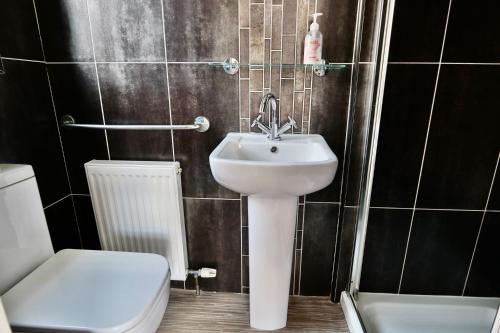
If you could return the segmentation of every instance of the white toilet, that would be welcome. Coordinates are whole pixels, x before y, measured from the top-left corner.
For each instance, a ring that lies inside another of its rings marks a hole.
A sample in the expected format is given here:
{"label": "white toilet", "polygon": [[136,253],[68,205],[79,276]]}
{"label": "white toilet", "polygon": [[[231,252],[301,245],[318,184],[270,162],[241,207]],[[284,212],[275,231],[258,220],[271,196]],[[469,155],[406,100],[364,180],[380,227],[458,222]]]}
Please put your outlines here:
{"label": "white toilet", "polygon": [[162,256],[154,254],[123,252],[79,250],[64,250],[54,254],[35,178],[31,166],[25,165],[0,164],[0,295],[13,331],[32,332],[133,332],[142,333],[155,332],[159,326],[168,302],[170,286],[170,269],[166,259]]}

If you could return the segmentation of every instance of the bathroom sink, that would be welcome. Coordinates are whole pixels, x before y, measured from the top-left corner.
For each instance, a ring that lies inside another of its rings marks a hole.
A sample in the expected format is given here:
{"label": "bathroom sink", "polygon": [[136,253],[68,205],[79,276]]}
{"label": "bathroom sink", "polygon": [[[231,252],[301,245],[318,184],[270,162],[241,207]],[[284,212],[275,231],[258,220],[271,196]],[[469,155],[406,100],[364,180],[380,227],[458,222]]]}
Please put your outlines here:
{"label": "bathroom sink", "polygon": [[321,135],[283,135],[275,131],[274,135],[280,136],[281,140],[269,140],[273,132],[261,124],[260,128],[268,135],[253,133],[229,133],[210,155],[210,166],[216,181],[225,187],[237,192],[248,195],[248,228],[250,291],[250,326],[262,330],[274,330],[286,326],[295,230],[298,202],[298,196],[314,192],[328,186],[333,180],[339,162]]}
{"label": "bathroom sink", "polygon": [[216,181],[225,187],[237,192],[245,194],[287,194],[297,196],[314,192],[330,184],[334,177],[338,164],[338,160],[321,135],[298,135],[294,134],[282,135],[280,141],[270,141],[265,135],[250,133],[229,133],[210,155],[210,164],[212,172]]}

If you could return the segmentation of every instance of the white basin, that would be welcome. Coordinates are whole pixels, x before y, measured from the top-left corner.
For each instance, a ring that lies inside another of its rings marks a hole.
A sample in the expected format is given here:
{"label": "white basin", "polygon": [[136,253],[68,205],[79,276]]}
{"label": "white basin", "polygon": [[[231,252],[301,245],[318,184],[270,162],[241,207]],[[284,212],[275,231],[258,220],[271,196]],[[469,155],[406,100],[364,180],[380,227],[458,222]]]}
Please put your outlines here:
{"label": "white basin", "polygon": [[212,172],[217,182],[234,191],[248,195],[249,260],[250,280],[250,326],[262,330],[274,330],[286,326],[289,293],[298,196],[314,192],[327,186],[333,181],[338,164],[338,160],[321,135],[282,135],[280,141],[270,141],[265,134],[256,134],[229,133],[210,155],[210,164]]}
{"label": "white basin", "polygon": [[[297,196],[315,192],[330,184],[333,180],[338,164],[337,158],[321,135],[281,135],[282,141],[271,141],[261,134],[229,133],[210,155],[210,164],[212,172],[216,181],[225,187],[234,191],[245,194],[287,194]],[[272,146],[277,148],[275,152],[271,152]]]}

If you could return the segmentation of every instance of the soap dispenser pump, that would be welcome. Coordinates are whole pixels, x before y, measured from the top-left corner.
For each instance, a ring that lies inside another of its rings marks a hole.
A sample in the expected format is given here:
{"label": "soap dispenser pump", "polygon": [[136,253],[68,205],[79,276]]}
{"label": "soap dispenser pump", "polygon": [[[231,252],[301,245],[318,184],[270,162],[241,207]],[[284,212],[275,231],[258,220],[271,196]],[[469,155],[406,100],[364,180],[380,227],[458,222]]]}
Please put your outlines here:
{"label": "soap dispenser pump", "polygon": [[322,49],[323,37],[319,29],[319,25],[317,22],[317,17],[324,15],[321,13],[315,13],[311,15],[313,18],[313,22],[310,26],[310,31],[306,34],[304,44],[304,64],[318,64],[322,62]]}

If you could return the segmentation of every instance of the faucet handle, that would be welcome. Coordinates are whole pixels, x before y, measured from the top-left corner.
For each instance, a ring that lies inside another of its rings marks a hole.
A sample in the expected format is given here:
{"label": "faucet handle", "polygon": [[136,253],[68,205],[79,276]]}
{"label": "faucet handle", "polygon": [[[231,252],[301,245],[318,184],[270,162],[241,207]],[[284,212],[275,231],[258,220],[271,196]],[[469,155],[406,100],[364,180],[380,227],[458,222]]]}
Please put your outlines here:
{"label": "faucet handle", "polygon": [[289,125],[293,128],[297,128],[296,123],[296,121],[289,116],[288,115]]}
{"label": "faucet handle", "polygon": [[251,127],[256,127],[254,126],[258,125],[259,122],[262,117],[263,113],[261,114],[259,114],[257,118],[255,118],[251,125]]}

